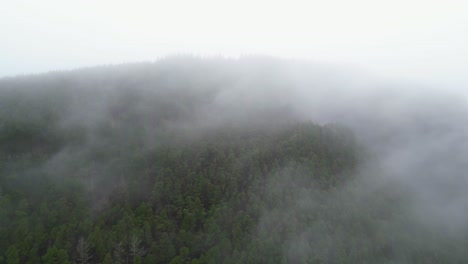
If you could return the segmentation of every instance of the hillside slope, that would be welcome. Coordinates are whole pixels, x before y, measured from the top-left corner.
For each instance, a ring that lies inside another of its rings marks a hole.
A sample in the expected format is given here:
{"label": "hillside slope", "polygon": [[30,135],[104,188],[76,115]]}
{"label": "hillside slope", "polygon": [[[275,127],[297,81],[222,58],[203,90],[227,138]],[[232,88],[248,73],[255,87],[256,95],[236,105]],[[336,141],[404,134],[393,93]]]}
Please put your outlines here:
{"label": "hillside slope", "polygon": [[369,151],[356,139],[362,136],[339,124],[319,124],[305,120],[285,99],[291,97],[289,88],[299,84],[278,74],[286,70],[280,62],[268,59],[240,61],[196,59],[183,57],[163,60],[156,63],[113,66],[4,79],[0,80],[0,263],[387,263],[462,263],[466,258],[467,232],[421,225],[407,209],[406,205],[412,202],[411,189],[391,180],[380,181],[380,171]]}

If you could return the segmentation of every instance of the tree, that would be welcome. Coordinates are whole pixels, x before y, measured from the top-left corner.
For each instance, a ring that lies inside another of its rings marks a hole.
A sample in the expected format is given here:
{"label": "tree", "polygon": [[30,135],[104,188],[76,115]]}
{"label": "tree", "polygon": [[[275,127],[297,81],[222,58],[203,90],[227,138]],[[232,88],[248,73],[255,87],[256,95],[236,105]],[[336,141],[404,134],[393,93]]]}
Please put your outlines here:
{"label": "tree", "polygon": [[103,233],[98,225],[96,225],[93,232],[89,236],[87,241],[90,247],[94,248],[93,249],[94,254],[93,255],[94,259],[103,259],[105,255],[106,251],[105,245],[103,237]]}
{"label": "tree", "polygon": [[123,247],[122,242],[120,242],[116,244],[114,251],[114,257],[115,263],[120,264],[126,263],[125,262],[125,251]]}
{"label": "tree", "polygon": [[133,262],[134,264],[138,262],[137,261],[141,260],[141,258],[146,252],[146,251],[141,245],[142,240],[135,234],[133,234],[130,240],[129,248],[131,256],[133,257]]}
{"label": "tree", "polygon": [[89,246],[85,239],[82,236],[78,241],[76,248],[76,260],[78,264],[89,264],[92,257],[92,255],[90,251]]}
{"label": "tree", "polygon": [[58,250],[55,246],[50,248],[49,248],[44,256],[42,257],[44,264],[70,264],[69,260],[68,259],[68,255],[66,251],[62,249]]}
{"label": "tree", "polygon": [[103,261],[102,264],[111,264],[113,263],[112,260],[111,256],[108,252],[105,256]]}
{"label": "tree", "polygon": [[9,247],[6,253],[7,263],[8,264],[19,264],[19,256],[17,248],[13,245]]}

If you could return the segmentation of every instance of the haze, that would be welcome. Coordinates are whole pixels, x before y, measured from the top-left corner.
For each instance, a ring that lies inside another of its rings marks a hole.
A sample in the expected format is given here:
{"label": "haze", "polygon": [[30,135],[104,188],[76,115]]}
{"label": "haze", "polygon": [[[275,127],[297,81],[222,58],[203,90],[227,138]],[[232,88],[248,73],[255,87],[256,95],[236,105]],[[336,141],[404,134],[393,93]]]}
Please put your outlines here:
{"label": "haze", "polygon": [[461,1],[333,1],[248,2],[184,1],[153,2],[147,1],[9,1],[0,9],[0,241],[0,264],[9,263],[174,263],[468,263],[468,217],[468,97],[464,89],[468,84],[464,65],[468,59],[468,3]]}
{"label": "haze", "polygon": [[60,1],[56,0],[38,1],[19,1],[4,1],[0,13],[0,30],[2,37],[0,44],[0,76],[7,76],[61,70],[96,65],[143,61],[151,61],[172,54],[218,55],[232,57],[248,54],[271,55],[281,57],[306,59],[353,69],[360,69],[375,75],[400,78],[430,85],[466,86],[468,82],[463,70],[463,64],[468,60],[468,38],[466,33],[468,28],[468,2],[459,0],[427,1],[418,0],[374,1],[369,0],[347,1],[342,0],[324,1],[185,1]]}

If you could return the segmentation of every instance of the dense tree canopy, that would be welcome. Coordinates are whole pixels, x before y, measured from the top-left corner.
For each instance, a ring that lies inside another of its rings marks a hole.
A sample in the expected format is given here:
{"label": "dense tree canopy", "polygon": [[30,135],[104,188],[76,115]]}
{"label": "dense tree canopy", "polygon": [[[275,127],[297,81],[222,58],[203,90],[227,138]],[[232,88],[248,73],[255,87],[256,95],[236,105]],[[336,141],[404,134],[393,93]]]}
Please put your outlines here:
{"label": "dense tree canopy", "polygon": [[[197,60],[179,61],[175,59],[152,65],[130,65],[0,80],[0,263],[295,263],[463,263],[468,257],[465,252],[468,237],[461,234],[449,239],[444,234],[447,230],[432,230],[427,226],[416,226],[400,205],[404,202],[404,192],[396,192],[391,183],[380,188],[366,189],[359,180],[359,170],[368,156],[348,128],[335,124],[320,125],[295,119],[288,108],[273,101],[244,104],[247,99],[234,98],[237,105],[225,104],[232,88],[222,85],[245,81],[255,84],[253,76],[244,76],[239,68],[232,69],[220,62],[205,63]],[[273,80],[268,83],[273,90],[284,85]],[[236,73],[244,77],[236,81]]]}

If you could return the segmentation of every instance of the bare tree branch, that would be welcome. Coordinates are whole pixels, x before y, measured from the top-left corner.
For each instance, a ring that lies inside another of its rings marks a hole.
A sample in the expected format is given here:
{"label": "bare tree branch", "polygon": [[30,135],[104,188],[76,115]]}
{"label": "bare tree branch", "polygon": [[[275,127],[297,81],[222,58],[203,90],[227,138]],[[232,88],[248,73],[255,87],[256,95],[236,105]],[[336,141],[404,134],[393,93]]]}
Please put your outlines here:
{"label": "bare tree branch", "polygon": [[89,264],[93,256],[92,255],[90,251],[89,246],[85,239],[82,236],[78,241],[76,249],[77,254],[76,259],[78,264]]}
{"label": "bare tree branch", "polygon": [[136,263],[136,259],[141,257],[145,255],[146,253],[146,251],[141,244],[142,240],[135,234],[133,234],[130,240],[130,244],[129,247],[130,253],[133,258],[133,263]]}

